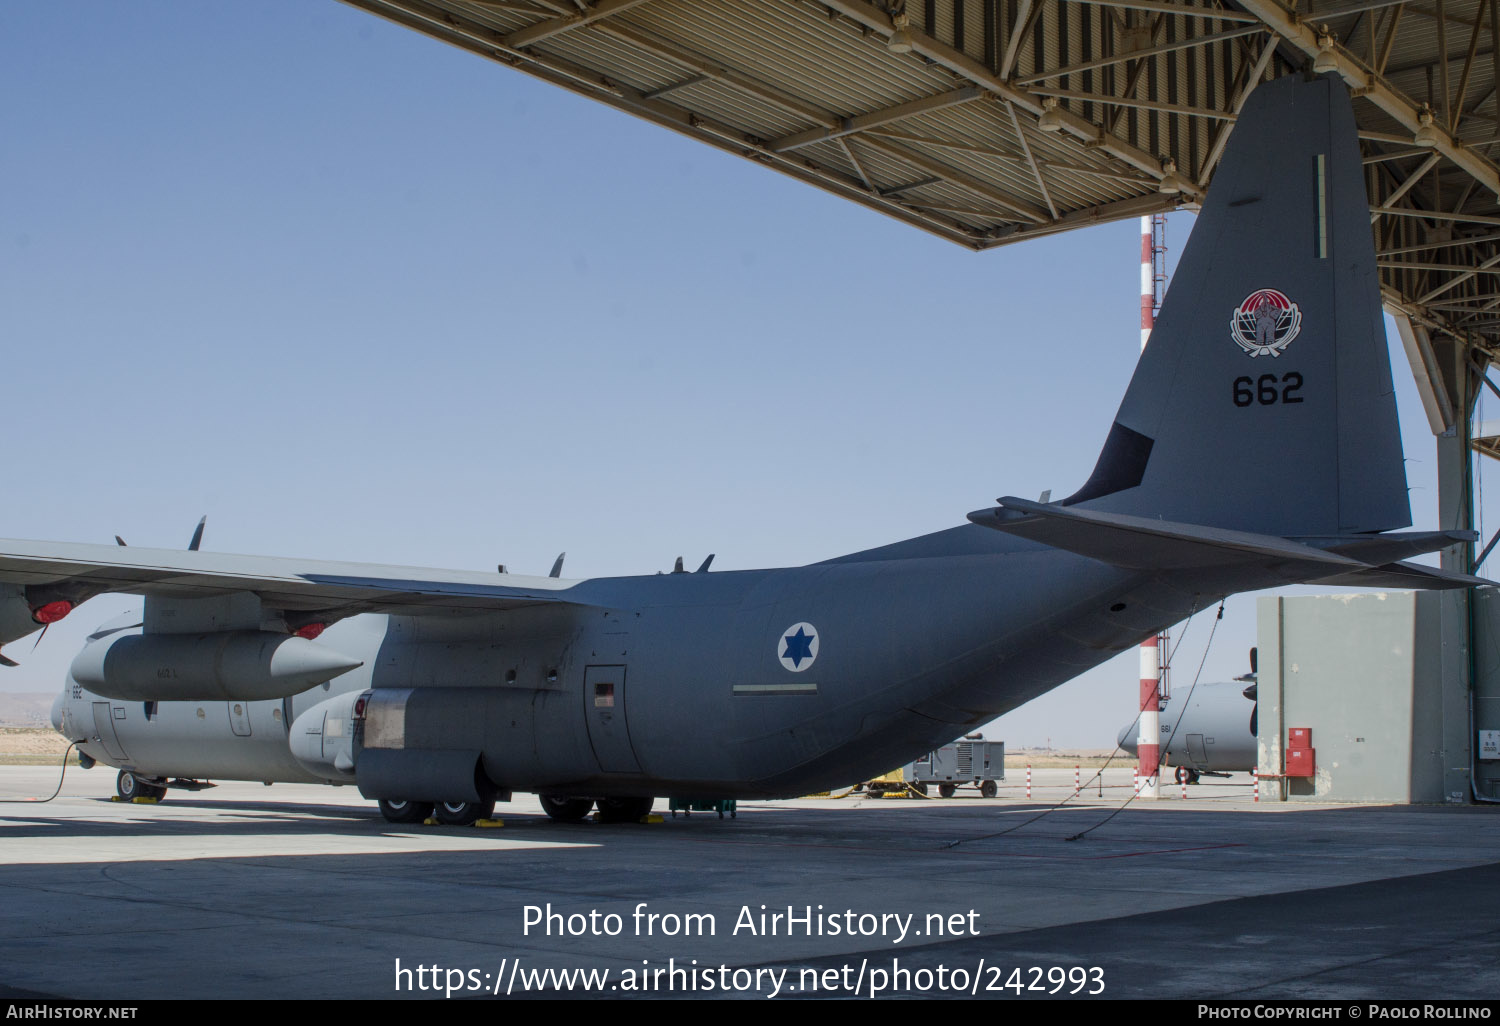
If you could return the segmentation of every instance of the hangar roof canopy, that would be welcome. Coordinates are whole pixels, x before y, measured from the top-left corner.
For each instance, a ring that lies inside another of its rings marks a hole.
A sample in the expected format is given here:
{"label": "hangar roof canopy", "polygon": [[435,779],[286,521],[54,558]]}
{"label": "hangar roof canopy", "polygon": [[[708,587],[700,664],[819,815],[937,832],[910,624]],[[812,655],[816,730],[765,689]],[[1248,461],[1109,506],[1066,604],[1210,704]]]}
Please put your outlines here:
{"label": "hangar roof canopy", "polygon": [[777,0],[717,3],[661,0],[347,0],[356,6],[717,146],[977,250],[1086,225],[1192,205],[1208,185],[1241,105],[1260,81],[1288,74],[1335,71],[1354,93],[1385,298],[1419,326],[1463,338],[1489,355],[1500,343],[1500,177],[1494,156],[1500,136],[1495,67],[1500,47],[1500,0],[1310,0],[1299,9],[1275,0]]}

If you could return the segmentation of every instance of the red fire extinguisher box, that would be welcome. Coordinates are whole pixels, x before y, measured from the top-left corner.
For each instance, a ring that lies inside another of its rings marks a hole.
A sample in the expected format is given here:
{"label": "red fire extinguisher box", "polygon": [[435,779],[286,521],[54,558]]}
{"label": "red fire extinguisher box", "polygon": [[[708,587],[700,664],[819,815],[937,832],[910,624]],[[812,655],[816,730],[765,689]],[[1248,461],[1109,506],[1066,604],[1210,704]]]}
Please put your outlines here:
{"label": "red fire extinguisher box", "polygon": [[1313,777],[1315,773],[1315,755],[1311,743],[1311,729],[1304,727],[1289,727],[1287,733],[1286,768],[1285,772],[1288,777]]}
{"label": "red fire extinguisher box", "polygon": [[1288,777],[1313,777],[1315,773],[1315,751],[1311,748],[1289,748],[1286,752],[1286,773]]}

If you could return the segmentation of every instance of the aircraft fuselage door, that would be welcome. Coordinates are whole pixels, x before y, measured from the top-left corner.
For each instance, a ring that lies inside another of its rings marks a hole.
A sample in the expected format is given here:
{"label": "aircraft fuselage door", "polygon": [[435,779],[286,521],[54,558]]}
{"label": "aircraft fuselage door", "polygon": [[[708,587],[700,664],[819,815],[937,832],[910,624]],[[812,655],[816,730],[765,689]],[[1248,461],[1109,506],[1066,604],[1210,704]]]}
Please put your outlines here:
{"label": "aircraft fuselage door", "polygon": [[626,716],[625,683],[626,667],[622,665],[586,666],[584,686],[585,711],[591,745],[601,770],[607,773],[636,773],[641,771],[630,741]]}
{"label": "aircraft fuselage door", "polygon": [[116,735],[110,702],[92,702],[93,709],[95,732],[108,755],[115,760],[125,760],[127,756]]}
{"label": "aircraft fuselage door", "polygon": [[251,728],[248,703],[244,701],[230,701],[226,703],[233,733],[237,736],[251,737]]}
{"label": "aircraft fuselage door", "polygon": [[1203,734],[1187,734],[1187,745],[1189,757],[1192,764],[1199,767],[1207,766],[1208,758]]}

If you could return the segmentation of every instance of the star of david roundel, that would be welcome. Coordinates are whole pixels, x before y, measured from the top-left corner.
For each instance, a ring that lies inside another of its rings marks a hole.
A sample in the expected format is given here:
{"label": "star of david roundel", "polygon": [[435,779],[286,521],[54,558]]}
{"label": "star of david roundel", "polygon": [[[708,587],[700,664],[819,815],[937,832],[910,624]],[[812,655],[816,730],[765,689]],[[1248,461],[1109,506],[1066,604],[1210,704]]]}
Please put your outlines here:
{"label": "star of david roundel", "polygon": [[814,626],[806,622],[798,622],[781,633],[777,642],[777,653],[781,665],[790,672],[802,672],[812,665],[816,658],[819,650],[819,634]]}

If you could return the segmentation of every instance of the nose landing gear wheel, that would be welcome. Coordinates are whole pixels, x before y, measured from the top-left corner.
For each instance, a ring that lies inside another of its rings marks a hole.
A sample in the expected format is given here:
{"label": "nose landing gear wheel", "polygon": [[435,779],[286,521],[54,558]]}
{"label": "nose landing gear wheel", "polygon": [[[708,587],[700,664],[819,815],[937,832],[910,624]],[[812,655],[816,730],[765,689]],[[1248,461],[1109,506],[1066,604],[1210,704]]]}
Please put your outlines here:
{"label": "nose landing gear wheel", "polygon": [[482,802],[443,802],[436,805],[434,814],[439,821],[445,825],[464,826],[470,825],[480,819],[488,819],[492,815],[495,803],[493,799]]}
{"label": "nose landing gear wheel", "polygon": [[381,814],[390,823],[421,823],[433,813],[433,805],[426,803],[422,803],[406,800],[381,799],[378,803]]}
{"label": "nose landing gear wheel", "polygon": [[583,820],[595,806],[593,800],[586,798],[562,797],[547,795],[538,795],[543,811],[552,819],[561,822],[578,822]]}
{"label": "nose landing gear wheel", "polygon": [[623,798],[604,798],[597,801],[600,823],[634,823],[649,814],[654,803],[654,797],[625,797]]}

